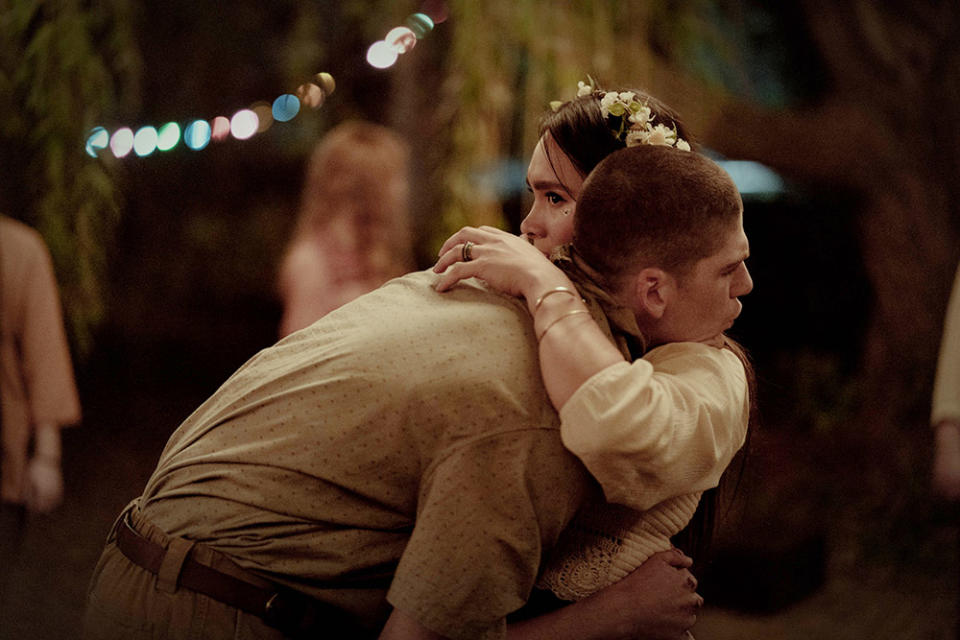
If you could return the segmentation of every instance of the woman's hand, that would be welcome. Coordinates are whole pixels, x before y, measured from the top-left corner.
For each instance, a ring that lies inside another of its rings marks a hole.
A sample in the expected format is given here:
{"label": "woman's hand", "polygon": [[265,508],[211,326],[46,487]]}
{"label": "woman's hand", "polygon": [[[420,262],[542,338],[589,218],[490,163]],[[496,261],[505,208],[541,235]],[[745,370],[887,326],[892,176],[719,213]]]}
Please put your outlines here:
{"label": "woman's hand", "polygon": [[[442,247],[434,271],[443,274],[436,287],[438,291],[448,290],[461,280],[471,277],[477,277],[483,280],[492,288],[509,295],[526,297],[529,306],[533,300],[547,290],[559,286],[574,288],[565,274],[525,239],[492,227],[484,226],[479,228],[465,227],[449,238]],[[464,244],[468,242],[472,243],[469,254],[470,260],[464,262]]]}

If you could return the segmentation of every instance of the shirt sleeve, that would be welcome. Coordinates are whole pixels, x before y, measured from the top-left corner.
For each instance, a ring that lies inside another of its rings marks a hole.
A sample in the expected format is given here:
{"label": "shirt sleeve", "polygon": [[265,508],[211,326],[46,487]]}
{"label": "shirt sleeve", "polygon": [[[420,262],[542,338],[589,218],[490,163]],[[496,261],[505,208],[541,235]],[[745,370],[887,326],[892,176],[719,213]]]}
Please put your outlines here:
{"label": "shirt sleeve", "polygon": [[934,425],[946,419],[960,420],[960,267],[958,267],[946,315],[934,387],[931,420]]}
{"label": "shirt sleeve", "polygon": [[743,364],[731,351],[697,343],[671,343],[652,350],[640,360],[616,364],[594,375],[571,396],[560,412],[563,443],[577,456],[600,483],[608,501],[644,510],[666,499],[715,487],[723,471],[744,443],[749,415],[749,392]]}
{"label": "shirt sleeve", "polygon": [[555,429],[533,429],[502,434],[459,447],[428,470],[422,483],[415,528],[403,553],[388,595],[388,601],[433,631],[450,638],[503,638],[506,631],[505,616],[524,605],[536,580],[544,551],[553,547],[560,532],[582,502],[587,476],[579,462],[563,447]]}
{"label": "shirt sleeve", "polygon": [[80,421],[80,407],[64,325],[58,287],[54,275],[51,257],[37,234],[29,263],[24,273],[25,280],[22,285],[27,294],[25,298],[21,340],[22,366],[33,423],[47,422],[62,425],[70,425]]}

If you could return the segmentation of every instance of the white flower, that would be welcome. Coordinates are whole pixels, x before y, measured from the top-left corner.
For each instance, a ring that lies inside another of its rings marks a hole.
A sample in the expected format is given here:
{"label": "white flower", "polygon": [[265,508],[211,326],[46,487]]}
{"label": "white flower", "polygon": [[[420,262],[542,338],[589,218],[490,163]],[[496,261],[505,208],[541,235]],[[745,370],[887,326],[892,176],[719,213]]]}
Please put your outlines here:
{"label": "white flower", "polygon": [[[678,136],[675,126],[671,128],[661,124],[654,125],[653,121],[655,117],[649,105],[637,99],[635,92],[629,91],[619,93],[615,91],[603,92],[596,91],[600,96],[600,108],[604,119],[611,116],[620,118],[619,124],[614,126],[612,132],[618,138],[622,138],[627,147],[631,147],[643,144],[675,147],[679,150],[690,151],[691,147],[689,143]],[[582,81],[578,82],[577,96],[582,97],[594,93],[595,87],[591,77],[589,83]],[[551,107],[555,112],[563,103],[558,101],[550,102]]]}
{"label": "white flower", "polygon": [[630,129],[627,133],[625,140],[626,147],[631,147],[643,144],[647,135],[646,130],[638,129]]}
{"label": "white flower", "polygon": [[646,105],[641,105],[635,110],[631,108],[632,112],[628,118],[630,122],[635,124],[644,125],[653,119],[651,109]]}
{"label": "white flower", "polygon": [[644,142],[651,145],[672,146],[675,140],[675,134],[672,130],[661,124],[657,124],[648,130],[648,134]]}
{"label": "white flower", "polygon": [[[607,92],[602,96],[600,105],[603,116],[606,117],[612,112],[612,107],[618,104],[618,96],[617,92]],[[615,112],[614,115],[618,115]]]}

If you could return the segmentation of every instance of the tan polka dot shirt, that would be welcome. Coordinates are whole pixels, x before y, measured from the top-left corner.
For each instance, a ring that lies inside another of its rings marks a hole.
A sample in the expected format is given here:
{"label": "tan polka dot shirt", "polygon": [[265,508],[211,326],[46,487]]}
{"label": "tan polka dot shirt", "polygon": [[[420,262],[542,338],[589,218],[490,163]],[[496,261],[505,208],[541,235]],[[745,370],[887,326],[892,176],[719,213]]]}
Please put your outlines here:
{"label": "tan polka dot shirt", "polygon": [[469,281],[442,295],[434,292],[432,272],[418,272],[392,281],[254,356],[174,432],[140,501],[144,516],[170,534],[198,540],[230,555],[242,566],[343,607],[373,623],[382,623],[389,611],[387,602],[415,616],[424,626],[452,638],[501,637],[505,615],[525,603],[543,559],[577,508],[596,487],[579,462],[560,444],[559,421],[541,383],[535,340],[524,305]]}

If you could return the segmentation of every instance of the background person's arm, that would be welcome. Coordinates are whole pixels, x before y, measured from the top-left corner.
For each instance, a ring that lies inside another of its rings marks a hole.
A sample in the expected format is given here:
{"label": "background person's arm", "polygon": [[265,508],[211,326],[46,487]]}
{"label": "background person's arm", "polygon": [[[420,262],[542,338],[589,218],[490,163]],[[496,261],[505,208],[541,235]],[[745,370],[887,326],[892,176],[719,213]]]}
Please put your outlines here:
{"label": "background person's arm", "polygon": [[34,453],[28,465],[25,479],[26,485],[24,493],[26,506],[32,511],[43,513],[52,511],[62,502],[64,490],[61,461],[61,436],[59,426],[52,422],[43,422],[34,426]]}
{"label": "background person's arm", "polygon": [[953,501],[960,500],[960,420],[944,419],[935,425],[935,440],[933,470],[933,482],[935,490],[945,499]]}

